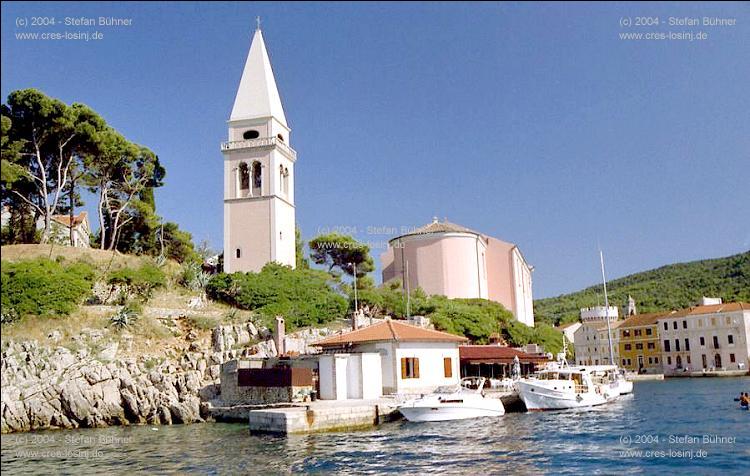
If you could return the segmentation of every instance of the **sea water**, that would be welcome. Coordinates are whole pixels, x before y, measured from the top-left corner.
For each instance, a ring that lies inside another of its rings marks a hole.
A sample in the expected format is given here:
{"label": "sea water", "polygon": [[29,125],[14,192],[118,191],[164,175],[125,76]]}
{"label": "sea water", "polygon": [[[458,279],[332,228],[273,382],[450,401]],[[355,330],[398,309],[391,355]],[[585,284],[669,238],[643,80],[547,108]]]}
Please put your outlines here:
{"label": "sea water", "polygon": [[741,391],[750,392],[750,377],[736,378],[675,379],[635,383],[635,393],[611,404],[585,410],[532,413],[510,413],[502,417],[431,423],[392,422],[361,431],[282,436],[251,435],[244,424],[215,423],[151,427],[140,426],[41,432],[2,435],[2,474],[121,474],[137,472],[159,473],[242,474],[371,474],[394,473],[421,474],[691,474],[750,474],[750,411],[741,411],[735,399]]}

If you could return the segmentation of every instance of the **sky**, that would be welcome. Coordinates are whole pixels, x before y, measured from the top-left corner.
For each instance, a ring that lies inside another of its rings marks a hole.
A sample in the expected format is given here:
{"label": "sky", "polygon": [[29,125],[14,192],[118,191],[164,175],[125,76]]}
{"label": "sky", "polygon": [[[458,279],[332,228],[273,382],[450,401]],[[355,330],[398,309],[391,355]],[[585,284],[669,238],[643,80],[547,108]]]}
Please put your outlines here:
{"label": "sky", "polygon": [[[379,257],[390,237],[439,217],[518,245],[533,267],[534,298],[554,296],[601,282],[598,249],[604,250],[608,280],[670,263],[730,255],[750,249],[750,3],[455,3],[407,4],[373,3],[88,3],[2,2],[1,92],[4,101],[13,89],[36,88],[67,103],[87,103],[129,139],[155,150],[167,170],[166,185],[156,191],[158,213],[220,250],[222,244],[222,155],[219,151],[258,15],[296,150],[296,218],[305,239],[337,229],[370,244],[380,271]],[[31,32],[101,32],[100,40],[19,40],[16,33]],[[64,17],[100,17],[132,18],[131,27],[64,26]],[[623,40],[620,33],[706,33],[704,40]],[[704,18],[735,19],[735,26],[669,26],[669,18]],[[36,17],[56,18],[56,26],[22,26]],[[657,19],[660,25],[634,26],[634,22]]]}

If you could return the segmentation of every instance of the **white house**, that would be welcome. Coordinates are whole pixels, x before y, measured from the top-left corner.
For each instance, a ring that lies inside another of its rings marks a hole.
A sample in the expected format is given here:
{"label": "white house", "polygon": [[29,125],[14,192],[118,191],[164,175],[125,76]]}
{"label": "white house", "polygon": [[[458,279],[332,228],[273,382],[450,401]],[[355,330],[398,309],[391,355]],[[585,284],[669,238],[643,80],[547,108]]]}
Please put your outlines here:
{"label": "white house", "polygon": [[574,335],[577,330],[582,326],[581,322],[576,321],[560,325],[556,329],[564,334],[569,343],[574,343]]}
{"label": "white house", "polygon": [[[50,241],[56,244],[67,246],[71,246],[70,236],[71,228],[73,232],[73,241],[72,246],[79,248],[90,248],[90,241],[91,229],[87,211],[81,211],[78,215],[74,215],[71,223],[71,216],[58,214],[50,216]],[[37,229],[44,230],[44,219],[40,218],[37,222]]]}
{"label": "white house", "polygon": [[[361,371],[363,379],[369,379],[374,377],[366,371],[373,361],[368,355],[374,353],[380,355],[380,376],[383,394],[404,393],[427,393],[439,386],[457,384],[460,380],[459,344],[464,343],[466,338],[443,332],[423,328],[393,320],[387,320],[377,324],[340,335],[332,336],[314,344],[322,348],[323,352],[334,357],[323,355],[320,361],[321,397],[335,395],[336,399],[343,396],[343,390],[335,392],[327,386],[336,379],[329,375],[337,375],[338,389],[344,383],[344,371],[348,373],[352,361],[354,371]],[[348,382],[355,382],[355,388],[361,387],[356,376],[348,376]],[[361,363],[350,360],[353,354],[362,354]]]}

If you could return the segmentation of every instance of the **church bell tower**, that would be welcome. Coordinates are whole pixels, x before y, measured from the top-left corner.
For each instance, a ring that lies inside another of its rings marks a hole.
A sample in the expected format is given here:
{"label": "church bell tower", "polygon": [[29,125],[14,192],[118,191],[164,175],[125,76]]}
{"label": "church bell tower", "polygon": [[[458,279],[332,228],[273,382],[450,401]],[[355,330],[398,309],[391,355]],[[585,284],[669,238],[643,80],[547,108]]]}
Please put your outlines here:
{"label": "church bell tower", "polygon": [[228,140],[220,145],[224,160],[224,272],[258,272],[269,261],[295,267],[295,249],[294,165],[297,153],[290,147],[290,134],[261,30],[258,26],[254,34],[228,124]]}

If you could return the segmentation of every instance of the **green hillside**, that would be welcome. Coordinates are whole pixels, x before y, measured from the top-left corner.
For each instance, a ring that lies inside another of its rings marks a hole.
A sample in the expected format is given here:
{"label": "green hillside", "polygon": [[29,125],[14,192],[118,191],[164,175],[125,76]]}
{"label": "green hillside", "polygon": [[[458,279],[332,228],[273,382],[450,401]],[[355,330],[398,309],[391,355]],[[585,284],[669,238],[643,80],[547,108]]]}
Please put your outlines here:
{"label": "green hillside", "polygon": [[[607,283],[610,304],[622,308],[626,304],[628,295],[634,297],[639,313],[652,312],[689,307],[703,296],[720,297],[726,302],[733,301],[750,301],[750,251],[733,256],[669,265],[617,279]],[[603,304],[602,284],[598,284],[577,292],[533,301],[536,321],[557,324],[578,320],[580,308]]]}

